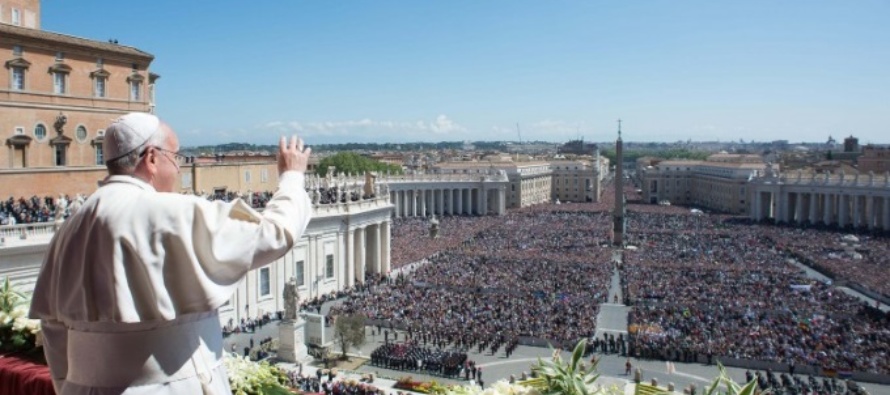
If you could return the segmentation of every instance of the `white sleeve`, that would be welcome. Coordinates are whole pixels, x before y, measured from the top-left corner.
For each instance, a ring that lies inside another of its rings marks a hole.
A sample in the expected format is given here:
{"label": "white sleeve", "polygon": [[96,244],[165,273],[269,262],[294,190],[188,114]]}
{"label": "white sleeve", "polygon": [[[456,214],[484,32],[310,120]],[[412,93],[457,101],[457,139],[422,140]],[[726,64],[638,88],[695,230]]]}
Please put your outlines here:
{"label": "white sleeve", "polygon": [[[203,300],[193,300],[188,304],[209,302],[214,309],[226,302],[234,291],[234,287],[250,270],[270,264],[288,252],[302,236],[311,218],[312,206],[304,187],[304,177],[302,173],[291,171],[281,175],[278,189],[268,203],[262,213],[257,212],[240,199],[227,203],[199,200],[192,220],[178,226],[174,243],[192,243],[192,248],[180,248],[176,245],[165,245],[166,253],[181,253],[186,256],[168,256],[167,265],[179,265],[183,260],[192,262],[193,267],[187,269],[180,275],[167,277],[166,281],[175,282],[182,278],[183,284],[167,284],[168,289],[176,289],[194,287],[194,280],[198,281],[206,293]],[[183,295],[187,299],[202,298],[198,295]]]}

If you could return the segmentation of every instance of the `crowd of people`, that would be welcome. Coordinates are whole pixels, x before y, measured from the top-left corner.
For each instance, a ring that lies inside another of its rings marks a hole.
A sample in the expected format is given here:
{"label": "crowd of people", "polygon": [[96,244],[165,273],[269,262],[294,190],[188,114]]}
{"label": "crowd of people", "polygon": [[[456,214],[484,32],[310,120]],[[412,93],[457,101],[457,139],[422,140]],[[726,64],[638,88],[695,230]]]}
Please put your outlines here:
{"label": "crowd of people", "polygon": [[[33,196],[29,198],[22,197],[18,198],[10,197],[4,201],[0,201],[0,225],[9,225],[39,223],[52,222],[56,219],[56,213],[59,208],[64,209],[60,203],[60,199],[52,196],[45,196],[43,197]],[[69,196],[62,196],[61,198],[70,201]],[[68,213],[61,213],[65,215]]]}
{"label": "crowd of people", "polygon": [[600,222],[599,216],[581,212],[566,212],[537,208],[518,211],[501,218],[481,218],[476,220],[496,222],[447,251],[440,251],[424,265],[418,267],[406,280],[354,293],[332,310],[332,314],[361,313],[373,321],[389,323],[420,336],[432,338],[432,343],[466,349],[479,346],[492,352],[505,352],[522,339],[536,339],[565,347],[593,334],[599,305],[607,299],[611,251],[601,247],[602,235],[596,235],[591,224]]}
{"label": "crowd of people", "polygon": [[758,389],[763,392],[767,391],[771,394],[780,395],[818,394],[833,395],[865,395],[869,393],[863,388],[852,381],[839,380],[825,377],[820,380],[812,376],[803,378],[792,373],[784,373],[778,374],[768,369],[766,372],[757,371],[753,373],[746,371],[746,383],[756,379]]}
{"label": "crowd of people", "polygon": [[890,245],[886,236],[863,233],[855,235],[846,235],[830,229],[804,228],[770,225],[750,224],[772,240],[774,244],[788,251],[805,263],[838,280],[856,284],[890,299]]}
{"label": "crowd of people", "polygon": [[438,217],[438,231],[435,238],[430,236],[431,219],[420,217],[404,217],[392,219],[393,229],[391,243],[391,262],[392,268],[396,269],[435,255],[439,252],[456,248],[472,236],[497,223],[498,219],[494,217]]}
{"label": "crowd of people", "polygon": [[[828,369],[890,374],[890,316],[838,290],[833,283],[816,281],[806,276],[793,260],[809,264],[838,281],[856,284],[890,298],[890,244],[884,234],[862,233],[850,236],[832,229],[780,226],[671,206],[630,204],[627,213],[627,248],[620,270],[624,301],[631,307],[627,354],[634,356],[682,361],[727,357],[822,367]],[[404,354],[416,361],[405,369],[431,369],[445,375],[443,356],[465,355],[469,349],[508,353],[523,340],[536,339],[562,347],[594,334],[599,304],[606,302],[612,266],[610,245],[614,194],[607,189],[601,202],[541,205],[515,210],[502,217],[439,217],[437,237],[431,237],[429,218],[394,218],[391,257],[393,269],[424,261],[400,282],[381,276],[329,297],[345,300],[332,308],[331,315],[361,313],[372,321],[409,332],[407,344],[391,343],[375,350],[375,363],[391,366]],[[0,224],[53,221],[61,198],[36,197],[0,200]],[[313,199],[320,205],[364,198],[357,190],[341,191],[336,188],[318,189]],[[222,193],[205,196],[213,200],[245,199],[255,208],[264,207],[272,192],[252,192],[248,194]],[[263,319],[230,325],[232,331],[252,331]],[[302,308],[319,310],[326,298],[304,302]],[[622,350],[623,340],[613,345],[601,344],[607,350]]]}
{"label": "crowd of people", "polygon": [[460,378],[461,369],[468,360],[467,354],[463,352],[428,348],[408,343],[393,343],[387,342],[374,350],[371,354],[371,365],[390,369],[415,371],[419,373],[454,378]]}
{"label": "crowd of people", "polygon": [[789,262],[790,256],[778,240],[789,244],[810,245],[810,240],[791,240],[777,237],[779,230],[730,221],[724,217],[632,212],[628,215],[630,232],[627,236],[628,243],[636,248],[626,252],[621,270],[625,301],[633,307],[630,317],[630,351],[637,356],[689,361],[699,360],[700,356],[720,356],[877,373],[890,373],[890,330],[887,326],[887,316],[828,284],[807,278],[801,268]]}
{"label": "crowd of people", "polygon": [[386,392],[370,384],[366,383],[338,379],[331,369],[326,374],[319,368],[314,376],[302,373],[302,365],[297,369],[288,370],[287,375],[290,387],[306,393],[333,395],[384,395]]}

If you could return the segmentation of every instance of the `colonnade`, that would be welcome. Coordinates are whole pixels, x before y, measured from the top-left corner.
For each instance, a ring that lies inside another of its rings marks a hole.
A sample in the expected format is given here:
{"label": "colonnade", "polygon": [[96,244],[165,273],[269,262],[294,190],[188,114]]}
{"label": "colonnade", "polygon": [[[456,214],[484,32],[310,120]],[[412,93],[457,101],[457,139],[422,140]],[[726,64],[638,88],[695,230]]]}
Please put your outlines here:
{"label": "colonnade", "polygon": [[491,188],[477,187],[461,187],[447,188],[390,190],[390,200],[394,206],[393,217],[413,217],[420,216],[425,217],[433,215],[439,216],[454,215],[483,215],[494,214],[501,215],[505,214],[506,200],[504,188],[496,186]]}
{"label": "colonnade", "polygon": [[890,230],[890,189],[842,190],[838,188],[811,191],[789,190],[777,186],[773,188],[755,189],[753,199],[752,220],[772,219],[778,222],[804,224],[802,223],[832,225],[844,227]]}
{"label": "colonnade", "polygon": [[347,230],[346,238],[346,274],[344,283],[345,287],[352,287],[358,282],[364,282],[365,274],[387,274],[391,269],[390,251],[391,247],[391,228],[390,221],[383,221],[370,224],[361,225]]}

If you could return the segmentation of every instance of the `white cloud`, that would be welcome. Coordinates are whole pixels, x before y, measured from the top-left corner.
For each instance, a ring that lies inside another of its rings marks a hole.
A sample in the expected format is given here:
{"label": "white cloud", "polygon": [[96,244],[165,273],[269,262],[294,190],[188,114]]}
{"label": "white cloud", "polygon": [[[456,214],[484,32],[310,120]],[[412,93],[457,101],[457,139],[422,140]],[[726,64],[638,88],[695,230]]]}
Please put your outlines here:
{"label": "white cloud", "polygon": [[356,141],[366,141],[374,139],[393,141],[427,140],[432,136],[439,136],[435,139],[449,139],[445,136],[466,133],[467,129],[442,113],[433,120],[400,121],[396,120],[375,120],[368,118],[353,120],[301,121],[269,121],[257,126],[257,130],[272,132],[279,134],[298,134],[304,137],[334,137],[341,139],[352,137],[356,137]]}

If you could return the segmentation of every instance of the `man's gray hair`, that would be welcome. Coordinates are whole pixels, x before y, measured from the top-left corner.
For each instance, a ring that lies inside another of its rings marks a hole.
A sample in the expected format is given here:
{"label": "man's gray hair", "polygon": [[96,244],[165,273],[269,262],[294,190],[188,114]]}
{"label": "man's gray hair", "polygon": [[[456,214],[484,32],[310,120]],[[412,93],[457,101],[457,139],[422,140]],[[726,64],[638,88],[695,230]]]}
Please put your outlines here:
{"label": "man's gray hair", "polygon": [[168,132],[163,122],[159,127],[157,132],[152,135],[149,139],[138,148],[119,158],[105,163],[110,175],[133,175],[135,169],[142,157],[145,150],[152,146],[161,146],[165,143],[168,136]]}

